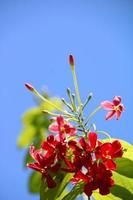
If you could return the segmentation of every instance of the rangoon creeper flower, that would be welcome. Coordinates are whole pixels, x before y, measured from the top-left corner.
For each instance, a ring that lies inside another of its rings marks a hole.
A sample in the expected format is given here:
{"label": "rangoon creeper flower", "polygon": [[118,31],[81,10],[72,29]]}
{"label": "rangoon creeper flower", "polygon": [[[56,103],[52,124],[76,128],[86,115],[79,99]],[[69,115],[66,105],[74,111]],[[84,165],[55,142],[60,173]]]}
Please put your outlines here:
{"label": "rangoon creeper flower", "polygon": [[59,133],[59,137],[62,142],[65,138],[67,133],[69,136],[74,136],[76,134],[77,130],[77,129],[70,124],[71,123],[66,122],[62,116],[58,116],[56,119],[56,122],[52,123],[49,127],[49,129],[50,131],[55,133]]}
{"label": "rangoon creeper flower", "polygon": [[116,96],[113,98],[113,102],[108,101],[104,101],[101,103],[101,107],[105,109],[105,110],[109,110],[109,111],[105,117],[106,120],[112,119],[114,116],[115,114],[116,116],[117,121],[120,117],[123,110],[125,110],[125,106],[124,108],[123,104],[121,104],[121,98],[120,96]]}
{"label": "rangoon creeper flower", "polygon": [[48,187],[51,188],[55,187],[56,186],[56,182],[53,180],[52,175],[58,171],[59,171],[61,165],[59,161],[65,156],[66,152],[66,144],[62,142],[56,140],[53,135],[51,135],[47,137],[47,140],[42,142],[41,147],[40,149],[35,150],[35,148],[32,144],[30,147],[30,153],[31,157],[36,161],[33,163],[28,163],[27,166],[28,167],[40,172],[42,174],[42,178],[45,178],[47,182]]}
{"label": "rangoon creeper flower", "polygon": [[86,138],[81,136],[80,139],[75,140],[71,139],[67,142],[65,133],[66,134],[72,135],[76,133],[76,128],[69,123],[65,122],[64,118],[61,116],[56,117],[56,123],[50,125],[48,129],[58,133],[56,136],[52,135],[48,135],[47,140],[44,140],[41,144],[41,148],[35,150],[35,148],[32,144],[30,147],[30,155],[36,162],[27,164],[28,167],[40,172],[42,174],[42,178],[46,179],[47,184],[50,189],[56,186],[56,181],[52,178],[57,172],[62,171],[65,173],[74,173],[73,178],[70,180],[75,184],[82,181],[84,184],[83,190],[86,195],[90,196],[94,190],[99,189],[99,193],[102,195],[107,195],[110,191],[110,187],[114,186],[114,181],[112,178],[112,170],[116,170],[116,164],[114,160],[115,158],[122,157],[123,151],[120,142],[116,140],[112,142],[106,142],[104,143],[98,140],[96,132],[89,132]]}
{"label": "rangoon creeper flower", "polygon": [[[35,149],[33,145],[30,146],[30,150],[29,152],[34,161],[32,163],[28,163],[27,166],[41,173],[42,175],[42,179],[45,179],[47,184],[48,188],[52,188],[56,187],[57,183],[55,181],[59,174],[63,172],[63,174],[68,173],[72,173],[72,178],[70,181],[74,184],[82,184],[81,187],[83,186],[83,192],[88,196],[88,200],[93,193],[93,191],[98,189],[101,195],[106,195],[110,193],[110,188],[114,185],[114,181],[112,178],[112,171],[116,170],[117,166],[115,160],[117,158],[121,158],[123,154],[123,149],[121,145],[120,141],[116,140],[109,142],[105,142],[98,140],[97,133],[100,133],[105,135],[111,139],[109,134],[103,131],[97,131],[95,124],[88,124],[93,115],[97,112],[102,108],[108,110],[108,112],[105,116],[106,120],[112,119],[115,115],[117,120],[119,119],[123,110],[125,109],[121,101],[121,96],[115,96],[112,102],[106,101],[101,102],[101,106],[99,106],[88,116],[87,120],[85,120],[83,111],[90,99],[92,95],[82,104],[80,97],[74,61],[74,58],[71,54],[69,57],[69,62],[72,72],[73,77],[76,96],[78,105],[76,105],[75,94],[71,93],[70,89],[67,89],[67,93],[69,98],[69,104],[63,98],[63,102],[67,107],[70,111],[66,111],[56,106],[47,99],[43,97],[40,93],[29,84],[27,82],[25,85],[29,90],[39,97],[44,101],[48,103],[56,109],[64,115],[64,116],[52,113],[53,116],[57,116],[52,124],[48,128],[50,132],[56,133],[55,136],[51,134],[41,144],[39,149]],[[72,120],[77,124],[74,126],[66,120]],[[81,134],[76,133],[80,131]],[[93,127],[93,131],[91,131]],[[74,136],[76,137],[69,137]]]}

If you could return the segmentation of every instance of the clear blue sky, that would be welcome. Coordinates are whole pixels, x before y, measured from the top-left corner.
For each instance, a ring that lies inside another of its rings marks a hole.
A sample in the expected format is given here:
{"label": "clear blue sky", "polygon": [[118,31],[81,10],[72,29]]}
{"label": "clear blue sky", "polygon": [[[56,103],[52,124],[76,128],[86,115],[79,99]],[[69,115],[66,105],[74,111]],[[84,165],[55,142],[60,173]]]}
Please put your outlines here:
{"label": "clear blue sky", "polygon": [[121,95],[126,108],[120,121],[113,120],[106,123],[104,119],[105,112],[101,111],[95,118],[98,129],[108,131],[112,137],[116,137],[124,139],[131,143],[133,138],[132,133],[132,128],[133,96],[132,92],[133,80],[133,60],[132,56],[133,48],[133,0],[76,0],[56,1],[46,0],[40,1],[30,0],[0,0],[0,94],[1,112],[0,116],[1,126],[1,137],[0,192],[0,200],[25,200],[23,199],[33,200],[38,198],[30,195],[27,191],[27,182],[28,172],[24,171],[22,167],[24,152],[17,150],[16,141],[22,126],[20,119],[25,110],[35,105],[34,104],[32,96],[24,87],[24,82],[30,82],[38,89],[45,85],[48,86],[51,95],[66,96],[65,90],[68,86],[73,89],[71,72],[68,63],[68,56],[71,52],[75,56],[75,60],[82,100],[84,101],[88,93],[92,91],[95,97],[86,111],[86,115],[98,105],[102,100],[109,99],[111,100],[114,95]]}

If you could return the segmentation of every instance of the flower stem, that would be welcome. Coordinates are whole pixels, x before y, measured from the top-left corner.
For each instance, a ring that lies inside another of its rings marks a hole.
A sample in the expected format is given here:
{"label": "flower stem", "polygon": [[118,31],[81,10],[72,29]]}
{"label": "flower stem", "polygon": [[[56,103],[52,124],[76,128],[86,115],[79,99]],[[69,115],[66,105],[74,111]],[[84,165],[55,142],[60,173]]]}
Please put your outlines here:
{"label": "flower stem", "polygon": [[60,112],[61,112],[68,116],[73,118],[74,116],[66,111],[63,110],[47,99],[43,96],[36,90],[34,88],[34,94],[36,95],[41,99],[46,102],[54,108]]}
{"label": "flower stem", "polygon": [[75,90],[77,98],[78,104],[79,104],[80,112],[81,113],[82,113],[82,109],[80,95],[78,85],[76,74],[75,69],[75,67],[72,68],[72,73],[73,77]]}
{"label": "flower stem", "polygon": [[109,138],[110,142],[111,141],[111,137],[110,136],[107,132],[103,131],[96,131],[97,134],[102,134]]}
{"label": "flower stem", "polygon": [[101,106],[98,106],[89,116],[85,124],[83,125],[86,126],[90,120],[95,114],[97,112],[101,109]]}

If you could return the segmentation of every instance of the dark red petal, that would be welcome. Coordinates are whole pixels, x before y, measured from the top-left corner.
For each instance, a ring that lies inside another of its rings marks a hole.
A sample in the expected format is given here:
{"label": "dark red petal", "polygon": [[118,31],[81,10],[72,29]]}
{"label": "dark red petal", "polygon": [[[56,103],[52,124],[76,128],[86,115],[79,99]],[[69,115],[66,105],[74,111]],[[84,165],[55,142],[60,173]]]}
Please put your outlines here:
{"label": "dark red petal", "polygon": [[115,96],[113,99],[113,104],[116,106],[120,104],[121,102],[121,97],[119,96]]}
{"label": "dark red petal", "polygon": [[121,144],[119,140],[116,140],[112,142],[112,149],[113,153],[117,152],[118,151],[122,148]]}
{"label": "dark red petal", "polygon": [[56,119],[59,126],[60,127],[64,125],[64,118],[62,116],[58,116],[57,119]]}
{"label": "dark red petal", "polygon": [[82,136],[79,141],[80,144],[83,149],[86,149],[86,143],[84,138]]}
{"label": "dark red petal", "polygon": [[38,164],[39,163],[29,163],[28,162],[27,167],[40,172],[42,173],[42,169],[41,168]]}
{"label": "dark red petal", "polygon": [[68,142],[68,144],[70,147],[71,149],[72,147],[72,150],[78,153],[82,152],[81,151],[81,149],[77,146],[77,142],[72,140]]}
{"label": "dark red petal", "polygon": [[123,104],[120,104],[119,107],[120,112],[121,111],[125,110],[125,108]]}
{"label": "dark red petal", "polygon": [[61,164],[59,163],[55,164],[53,167],[52,166],[50,170],[55,173],[60,169]]}
{"label": "dark red petal", "polygon": [[112,157],[116,158],[117,157],[122,157],[123,153],[121,143],[117,140],[116,140],[112,142]]}
{"label": "dark red petal", "polygon": [[41,145],[42,149],[49,151],[50,149],[50,151],[54,151],[54,149],[47,141],[43,141]]}
{"label": "dark red petal", "polygon": [[116,170],[116,164],[113,160],[109,159],[110,160],[106,160],[104,163],[107,169],[112,170]]}
{"label": "dark red petal", "polygon": [[121,115],[121,111],[120,110],[116,110],[116,119],[118,120],[119,119]]}
{"label": "dark red petal", "polygon": [[90,182],[90,177],[88,177],[88,176],[84,174],[79,170],[74,177],[87,183]]}
{"label": "dark red petal", "polygon": [[56,156],[57,155],[53,152],[49,152],[45,155],[44,160],[45,158],[44,162],[45,160],[45,166],[49,167],[53,164],[54,164]]}
{"label": "dark red petal", "polygon": [[120,150],[119,151],[114,153],[113,156],[113,158],[121,158],[123,154],[123,150],[122,149]]}
{"label": "dark red petal", "polygon": [[107,142],[103,144],[99,147],[99,150],[101,154],[101,156],[107,158],[105,157],[109,155],[110,157],[112,153],[112,144],[108,142]]}
{"label": "dark red petal", "polygon": [[108,187],[105,185],[101,185],[99,188],[99,193],[102,195],[106,195],[110,193],[109,187]]}
{"label": "dark red petal", "polygon": [[97,135],[95,132],[90,132],[88,136],[89,141],[92,148],[94,149],[96,147]]}
{"label": "dark red petal", "polygon": [[105,142],[107,143],[103,143],[100,147],[101,151],[104,151],[102,152],[106,151],[110,152],[112,149],[112,144],[109,142]]}
{"label": "dark red petal", "polygon": [[67,165],[69,169],[74,170],[75,168],[74,164],[67,158],[64,158],[64,161],[66,165]]}
{"label": "dark red petal", "polygon": [[50,135],[47,137],[47,141],[50,143],[54,141],[54,135]]}
{"label": "dark red petal", "polygon": [[84,193],[88,196],[90,197],[92,194],[92,188],[91,184],[86,184],[84,187]]}

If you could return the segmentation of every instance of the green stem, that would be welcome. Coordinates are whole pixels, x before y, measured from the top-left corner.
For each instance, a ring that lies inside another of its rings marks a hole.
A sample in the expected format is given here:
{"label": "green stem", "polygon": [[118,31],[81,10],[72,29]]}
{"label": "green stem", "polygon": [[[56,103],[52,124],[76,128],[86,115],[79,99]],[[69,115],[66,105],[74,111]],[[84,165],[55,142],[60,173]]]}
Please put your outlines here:
{"label": "green stem", "polygon": [[82,109],[80,95],[78,85],[76,74],[75,70],[75,66],[72,70],[72,72],[74,83],[75,90],[77,98],[78,104],[79,104],[80,112],[81,113],[82,113]]}
{"label": "green stem", "polygon": [[66,111],[63,110],[47,99],[43,96],[36,90],[34,88],[34,94],[36,95],[41,99],[46,102],[54,108],[60,112],[61,112],[70,117],[74,117],[74,116]]}
{"label": "green stem", "polygon": [[111,137],[110,136],[107,132],[103,131],[96,131],[97,134],[102,134],[109,138],[110,142],[111,141]]}
{"label": "green stem", "polygon": [[88,127],[87,132],[89,132],[92,127],[95,132],[96,132],[96,126],[93,122],[93,124],[90,124],[89,129]]}
{"label": "green stem", "polygon": [[101,106],[98,106],[89,116],[84,126],[86,126],[90,120],[95,114],[97,112],[101,109]]}

